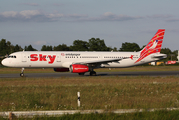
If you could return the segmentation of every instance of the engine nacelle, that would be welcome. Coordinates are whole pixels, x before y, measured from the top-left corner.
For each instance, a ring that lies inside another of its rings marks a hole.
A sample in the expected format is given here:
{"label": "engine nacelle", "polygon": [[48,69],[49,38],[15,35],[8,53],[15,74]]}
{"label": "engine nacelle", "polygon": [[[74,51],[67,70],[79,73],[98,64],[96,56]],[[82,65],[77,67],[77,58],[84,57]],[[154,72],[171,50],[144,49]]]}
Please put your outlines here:
{"label": "engine nacelle", "polygon": [[70,66],[70,72],[75,73],[84,73],[89,71],[89,67],[85,65],[79,64],[73,64],[71,65]]}
{"label": "engine nacelle", "polygon": [[68,72],[69,70],[69,68],[54,68],[54,71],[57,72]]}

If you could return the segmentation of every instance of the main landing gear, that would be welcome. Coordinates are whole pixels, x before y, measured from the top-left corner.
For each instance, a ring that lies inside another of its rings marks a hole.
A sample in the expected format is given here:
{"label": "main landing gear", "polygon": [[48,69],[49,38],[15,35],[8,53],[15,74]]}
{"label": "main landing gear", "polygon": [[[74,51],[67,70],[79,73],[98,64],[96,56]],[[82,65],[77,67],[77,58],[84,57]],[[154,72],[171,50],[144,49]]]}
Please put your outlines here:
{"label": "main landing gear", "polygon": [[77,73],[81,76],[82,76],[86,73]]}
{"label": "main landing gear", "polygon": [[[90,76],[96,76],[96,72],[94,71],[90,71]],[[86,73],[77,73],[81,76],[82,76]]]}
{"label": "main landing gear", "polygon": [[24,68],[22,68],[21,71],[20,76],[23,77],[24,77]]}
{"label": "main landing gear", "polygon": [[94,71],[90,71],[90,76],[96,76],[96,72]]}

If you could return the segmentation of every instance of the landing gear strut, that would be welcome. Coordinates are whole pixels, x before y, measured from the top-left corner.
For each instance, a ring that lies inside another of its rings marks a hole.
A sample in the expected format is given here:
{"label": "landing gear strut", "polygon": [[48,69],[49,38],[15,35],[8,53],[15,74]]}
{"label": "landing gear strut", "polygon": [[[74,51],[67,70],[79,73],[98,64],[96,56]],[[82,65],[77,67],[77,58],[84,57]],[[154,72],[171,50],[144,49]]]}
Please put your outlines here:
{"label": "landing gear strut", "polygon": [[21,71],[20,76],[23,77],[24,77],[24,68],[22,68]]}
{"label": "landing gear strut", "polygon": [[96,76],[96,72],[94,71],[90,71],[90,76]]}

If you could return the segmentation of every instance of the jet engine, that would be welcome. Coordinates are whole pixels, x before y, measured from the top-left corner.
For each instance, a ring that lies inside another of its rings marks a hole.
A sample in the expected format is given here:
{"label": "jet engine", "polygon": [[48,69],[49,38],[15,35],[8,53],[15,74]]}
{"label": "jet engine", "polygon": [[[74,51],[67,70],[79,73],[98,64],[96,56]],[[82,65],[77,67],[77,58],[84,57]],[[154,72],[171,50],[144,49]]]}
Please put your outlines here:
{"label": "jet engine", "polygon": [[57,72],[68,72],[69,70],[69,68],[54,68],[54,71]]}
{"label": "jet engine", "polygon": [[69,67],[71,73],[84,73],[89,71],[89,67],[85,65],[79,64],[74,64],[70,65],[70,69]]}

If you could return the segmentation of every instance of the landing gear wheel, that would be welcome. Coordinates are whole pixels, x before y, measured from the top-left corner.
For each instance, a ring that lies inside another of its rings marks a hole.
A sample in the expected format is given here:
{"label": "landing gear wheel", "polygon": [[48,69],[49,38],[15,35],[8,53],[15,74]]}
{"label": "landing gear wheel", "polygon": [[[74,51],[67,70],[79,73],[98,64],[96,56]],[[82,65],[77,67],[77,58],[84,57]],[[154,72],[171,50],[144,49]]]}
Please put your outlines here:
{"label": "landing gear wheel", "polygon": [[86,73],[78,73],[80,76],[81,74],[81,76],[85,74]]}
{"label": "landing gear wheel", "polygon": [[90,76],[96,76],[96,72],[95,71],[91,71],[90,74]]}
{"label": "landing gear wheel", "polygon": [[20,76],[23,77],[24,77],[24,73],[20,73]]}
{"label": "landing gear wheel", "polygon": [[21,71],[20,76],[23,77],[24,77],[24,68],[22,68]]}

